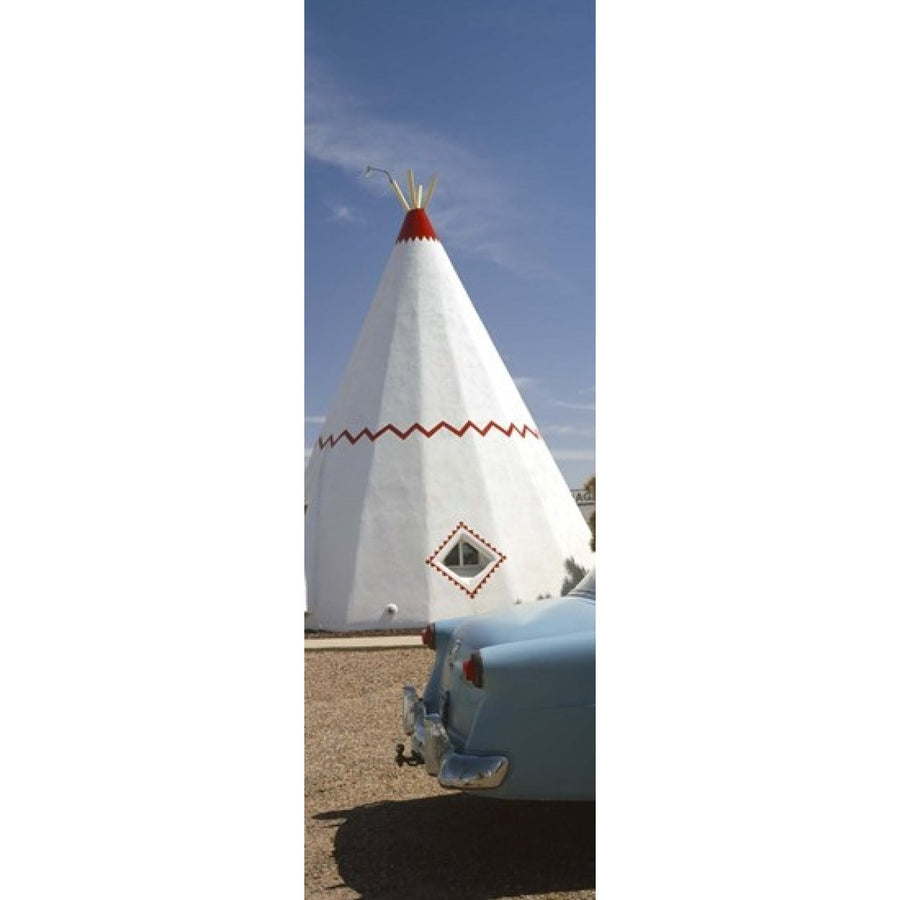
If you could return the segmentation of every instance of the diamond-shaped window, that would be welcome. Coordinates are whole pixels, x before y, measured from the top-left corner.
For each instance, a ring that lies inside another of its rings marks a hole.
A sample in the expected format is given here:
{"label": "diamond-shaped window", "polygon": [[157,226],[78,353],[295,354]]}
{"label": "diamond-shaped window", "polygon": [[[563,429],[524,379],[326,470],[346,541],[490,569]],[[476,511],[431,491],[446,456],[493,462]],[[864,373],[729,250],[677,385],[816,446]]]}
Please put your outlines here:
{"label": "diamond-shaped window", "polygon": [[490,575],[507,557],[462,522],[457,527],[439,548],[432,555],[426,562],[443,574],[473,598]]}
{"label": "diamond-shaped window", "polygon": [[492,562],[494,557],[483,552],[461,537],[453,546],[449,552],[445,554],[442,560],[443,565],[456,574],[465,577],[471,577],[478,574]]}

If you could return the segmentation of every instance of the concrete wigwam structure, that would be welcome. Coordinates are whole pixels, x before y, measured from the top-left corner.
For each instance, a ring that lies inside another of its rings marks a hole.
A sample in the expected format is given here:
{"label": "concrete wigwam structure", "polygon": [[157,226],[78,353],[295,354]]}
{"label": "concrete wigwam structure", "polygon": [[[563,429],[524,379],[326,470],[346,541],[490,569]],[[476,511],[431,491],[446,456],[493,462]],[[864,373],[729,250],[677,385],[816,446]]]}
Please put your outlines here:
{"label": "concrete wigwam structure", "polygon": [[593,566],[589,528],[426,215],[434,178],[425,197],[409,172],[409,202],[391,176],[390,184],[408,212],[306,471],[305,543],[308,628],[342,631],[423,626],[430,621],[501,608],[559,593],[568,556],[585,568]]}

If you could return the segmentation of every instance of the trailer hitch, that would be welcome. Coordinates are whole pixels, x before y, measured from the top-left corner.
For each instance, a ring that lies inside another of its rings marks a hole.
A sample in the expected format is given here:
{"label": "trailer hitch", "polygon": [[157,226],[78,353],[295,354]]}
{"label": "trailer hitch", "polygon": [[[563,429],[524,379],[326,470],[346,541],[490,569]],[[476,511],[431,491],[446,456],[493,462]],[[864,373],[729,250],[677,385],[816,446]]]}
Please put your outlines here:
{"label": "trailer hitch", "polygon": [[424,758],[415,750],[412,749],[409,756],[404,755],[404,743],[396,743],[396,753],[395,760],[399,768],[404,765],[415,766],[424,764]]}

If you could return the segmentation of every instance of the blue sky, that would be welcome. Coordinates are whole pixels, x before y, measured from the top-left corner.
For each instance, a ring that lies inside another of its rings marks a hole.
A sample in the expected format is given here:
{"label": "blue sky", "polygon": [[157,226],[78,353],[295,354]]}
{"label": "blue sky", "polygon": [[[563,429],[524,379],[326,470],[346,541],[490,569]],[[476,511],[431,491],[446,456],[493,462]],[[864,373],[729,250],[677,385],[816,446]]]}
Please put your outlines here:
{"label": "blue sky", "polygon": [[508,0],[425,4],[397,0],[368,7],[351,0],[310,0],[306,3],[305,440],[307,450],[316,439],[404,216],[384,177],[362,178],[366,164],[389,169],[403,185],[409,167],[424,184],[434,174],[439,181],[428,214],[570,486],[578,487],[594,472],[595,399],[594,6],[585,0]]}

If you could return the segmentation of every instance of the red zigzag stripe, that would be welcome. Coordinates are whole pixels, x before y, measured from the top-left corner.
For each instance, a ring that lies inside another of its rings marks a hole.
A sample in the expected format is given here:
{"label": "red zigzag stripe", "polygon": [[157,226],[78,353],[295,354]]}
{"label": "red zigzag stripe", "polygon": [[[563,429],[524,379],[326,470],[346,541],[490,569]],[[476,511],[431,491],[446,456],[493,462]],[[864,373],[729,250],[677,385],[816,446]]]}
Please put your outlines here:
{"label": "red zigzag stripe", "polygon": [[458,437],[462,437],[470,428],[484,437],[491,429],[495,429],[510,438],[514,432],[524,438],[528,433],[540,440],[540,435],[537,430],[527,425],[519,426],[512,424],[505,428],[491,420],[483,428],[468,419],[459,429],[443,420],[429,430],[416,422],[403,432],[393,424],[387,424],[374,433],[367,426],[354,436],[346,429],[336,436],[319,437],[318,444],[320,449],[328,446],[333,447],[344,438],[353,446],[364,437],[373,442],[387,433],[392,433],[401,440],[405,440],[414,432],[418,432],[428,439],[442,429],[446,429]]}

